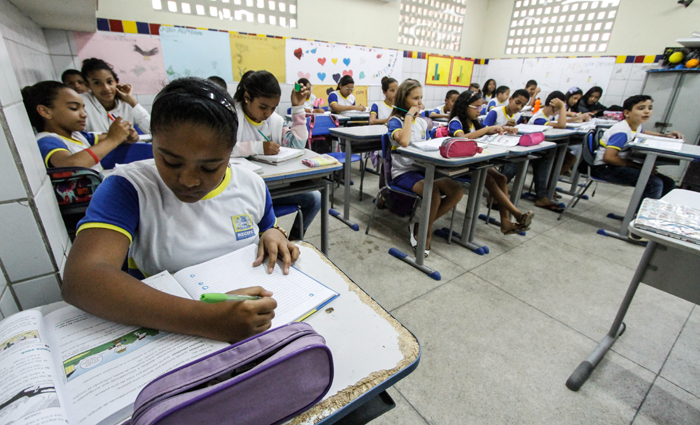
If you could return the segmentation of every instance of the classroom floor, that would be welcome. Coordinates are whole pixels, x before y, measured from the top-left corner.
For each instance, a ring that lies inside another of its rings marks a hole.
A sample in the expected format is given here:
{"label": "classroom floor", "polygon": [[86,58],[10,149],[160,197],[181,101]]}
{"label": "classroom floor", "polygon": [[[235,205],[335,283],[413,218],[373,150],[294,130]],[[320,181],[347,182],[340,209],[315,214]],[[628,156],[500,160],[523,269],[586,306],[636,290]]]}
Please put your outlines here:
{"label": "classroom floor", "polygon": [[[371,424],[375,425],[464,424],[700,424],[700,307],[641,284],[625,320],[628,329],[613,346],[578,393],[565,388],[566,380],[608,331],[644,248],[595,234],[598,228],[616,229],[620,222],[605,217],[608,212],[624,214],[632,189],[600,184],[594,196],[558,221],[557,214],[534,207],[530,201],[521,200],[520,207],[537,213],[528,236],[502,236],[496,227],[478,223],[477,238],[491,249],[489,255],[482,256],[434,237],[427,265],[440,271],[443,280],[436,281],[387,254],[392,246],[410,254],[406,220],[379,209],[369,236],[364,233],[378,185],[377,176],[367,175],[364,200],[359,202],[359,170],[353,172],[351,218],[361,226],[358,233],[330,217],[330,259],[417,336],[423,348],[419,368],[388,391],[398,406]],[[320,248],[320,221],[317,217],[305,239]],[[466,202],[466,195],[458,207],[456,223],[461,223]],[[336,210],[342,211],[343,189],[336,190]],[[284,217],[281,224],[289,229],[292,220]],[[442,227],[449,224],[447,217],[437,223]]]}

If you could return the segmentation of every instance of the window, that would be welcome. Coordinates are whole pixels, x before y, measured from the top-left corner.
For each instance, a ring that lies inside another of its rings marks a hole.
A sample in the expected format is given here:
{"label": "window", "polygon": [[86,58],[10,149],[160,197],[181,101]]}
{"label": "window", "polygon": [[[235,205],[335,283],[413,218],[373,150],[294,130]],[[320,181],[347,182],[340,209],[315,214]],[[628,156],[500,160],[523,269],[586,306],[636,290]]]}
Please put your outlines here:
{"label": "window", "polygon": [[[553,52],[586,53],[604,52],[606,50],[619,5],[621,0],[518,0],[515,1],[505,49],[506,54]],[[530,38],[529,34],[545,34],[557,33],[563,36]],[[523,44],[530,47],[520,49],[511,47]],[[410,3],[410,0],[401,0],[405,3]],[[588,44],[579,44],[581,41]],[[546,26],[556,24],[556,26]]]}
{"label": "window", "polygon": [[447,0],[443,1],[425,0],[401,0],[398,42],[405,45],[421,47],[428,47],[447,50],[458,51],[460,47],[467,0]]}
{"label": "window", "polygon": [[261,24],[291,28],[296,28],[297,20],[297,0],[202,0],[186,2],[181,2],[178,8],[178,1],[168,0],[152,0],[152,9],[171,13],[192,14],[193,10],[197,15],[223,20],[255,22]]}

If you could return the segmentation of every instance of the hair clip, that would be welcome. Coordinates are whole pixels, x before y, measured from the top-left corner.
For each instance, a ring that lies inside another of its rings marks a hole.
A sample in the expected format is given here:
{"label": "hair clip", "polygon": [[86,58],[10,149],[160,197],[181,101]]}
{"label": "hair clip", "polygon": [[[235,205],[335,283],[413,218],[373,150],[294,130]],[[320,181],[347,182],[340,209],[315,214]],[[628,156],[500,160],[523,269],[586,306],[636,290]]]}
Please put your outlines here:
{"label": "hair clip", "polygon": [[568,93],[573,93],[581,89],[577,88],[579,87],[574,86],[572,87],[568,90]]}
{"label": "hair clip", "polygon": [[189,87],[185,88],[181,87],[173,91],[160,93],[154,98],[153,105],[154,105],[160,100],[170,95],[186,94],[210,100],[220,105],[226,109],[237,119],[237,116],[235,108],[231,102],[230,102],[224,97],[212,91],[198,87]]}

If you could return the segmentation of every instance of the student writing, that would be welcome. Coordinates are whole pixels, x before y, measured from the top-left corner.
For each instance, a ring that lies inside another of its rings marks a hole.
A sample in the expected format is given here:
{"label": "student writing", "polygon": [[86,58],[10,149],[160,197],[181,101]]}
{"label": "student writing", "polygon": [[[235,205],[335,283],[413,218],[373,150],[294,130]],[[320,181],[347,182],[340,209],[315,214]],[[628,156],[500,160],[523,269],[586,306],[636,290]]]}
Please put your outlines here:
{"label": "student writing", "polygon": [[510,97],[507,105],[503,107],[491,109],[484,120],[484,126],[492,126],[496,125],[513,127],[520,122],[521,115],[520,111],[527,105],[529,98],[529,94],[526,90],[520,89],[515,91],[511,97]]}
{"label": "student writing", "polygon": [[133,95],[133,88],[128,84],[119,84],[119,80],[112,66],[100,59],[90,58],[83,61],[81,72],[91,91],[81,95],[85,103],[85,110],[88,116],[86,130],[92,132],[106,132],[116,117],[120,117],[138,127],[144,133],[150,133],[150,114],[136,100]]}
{"label": "student writing", "polygon": [[339,79],[337,87],[335,91],[331,92],[328,98],[329,107],[333,112],[338,113],[345,111],[365,111],[365,107],[361,104],[355,105],[355,97],[351,94],[354,90],[354,81],[351,75],[345,75]]}
{"label": "student writing", "polygon": [[371,108],[369,121],[369,125],[386,124],[393,109],[397,88],[398,90],[398,82],[393,78],[384,76],[381,81],[382,87],[382,91],[385,97],[384,101],[380,103],[378,102],[374,103]]}
{"label": "student writing", "polygon": [[324,111],[323,109],[315,107],[315,104],[317,99],[315,95],[311,92],[312,86],[309,80],[305,78],[301,78],[296,82],[302,87],[308,87],[308,93],[307,97],[304,102],[304,111],[307,113],[323,113]]}
{"label": "student writing", "polygon": [[[185,334],[197,335],[223,341],[237,341],[269,329],[276,305],[271,293],[260,287],[245,288],[231,293],[260,296],[259,300],[210,304],[177,297],[155,290],[132,276],[151,275],[167,269],[172,274],[185,267],[200,263],[252,244],[259,244],[258,255],[251,266],[259,266],[268,254],[267,268],[271,271],[279,255],[283,260],[283,272],[288,272],[290,265],[299,257],[299,251],[277,226],[269,193],[263,180],[253,172],[240,167],[229,167],[229,159],[236,140],[238,120],[233,101],[229,94],[212,82],[195,77],[172,81],[156,96],[152,109],[152,126],[154,158],[121,166],[99,186],[78,229],[78,233],[67,260],[62,291],[63,299],[79,308],[97,316],[116,322]],[[130,274],[120,270],[128,253]]]}
{"label": "student writing", "polygon": [[[400,147],[406,147],[413,143],[419,143],[427,139],[428,122],[417,115],[423,109],[422,96],[422,86],[415,80],[406,80],[399,86],[396,96],[396,107],[392,112],[388,125],[388,132],[392,145],[392,163],[391,176],[393,184],[405,190],[413,192],[419,195],[423,194],[425,177],[423,169],[411,158],[393,153]],[[459,202],[463,195],[461,186],[450,178],[442,178],[434,180],[431,204],[431,209],[429,214],[425,256],[429,255],[430,242],[432,237],[432,228],[435,221],[448,212]],[[409,226],[409,238],[414,251],[417,246],[417,222],[413,226]]]}
{"label": "student writing", "polygon": [[25,107],[31,123],[38,133],[36,137],[46,167],[83,167],[101,171],[102,167],[99,161],[115,148],[126,141],[132,143],[138,140],[138,134],[133,130],[128,122],[118,118],[110,125],[108,133],[100,135],[84,132],[87,116],[84,109],[83,100],[74,90],[61,83],[53,81],[43,81],[22,90]]}
{"label": "student writing", "polygon": [[[490,126],[483,126],[478,119],[480,111],[483,105],[483,100],[480,94],[465,90],[458,98],[450,115],[450,120],[448,126],[450,136],[457,137],[465,137],[469,139],[475,139],[487,134],[502,134],[508,132],[514,134],[518,133],[514,127]],[[534,212],[523,213],[514,206],[508,197],[507,178],[491,166],[487,172],[485,185],[490,194],[500,206],[501,226],[501,232],[505,235],[510,235],[528,230],[534,216]],[[514,214],[517,224],[511,222],[509,214]]]}

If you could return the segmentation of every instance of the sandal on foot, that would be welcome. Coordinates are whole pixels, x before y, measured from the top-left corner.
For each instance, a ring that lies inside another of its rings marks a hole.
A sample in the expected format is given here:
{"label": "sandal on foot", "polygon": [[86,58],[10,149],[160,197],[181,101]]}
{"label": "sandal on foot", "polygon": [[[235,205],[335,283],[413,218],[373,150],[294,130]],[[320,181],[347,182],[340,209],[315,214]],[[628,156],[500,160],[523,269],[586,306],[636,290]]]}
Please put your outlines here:
{"label": "sandal on foot", "polygon": [[560,213],[564,210],[559,204],[555,203],[552,203],[542,206],[535,204],[535,206],[555,212]]}
{"label": "sandal on foot", "polygon": [[521,218],[519,222],[520,227],[527,228],[529,229],[533,220],[534,216],[534,212],[530,211],[527,212],[523,214],[522,214]]}
{"label": "sandal on foot", "polygon": [[504,236],[506,236],[516,234],[520,232],[521,231],[519,226],[515,224],[513,224],[511,228],[505,231],[502,228],[501,231]]}

